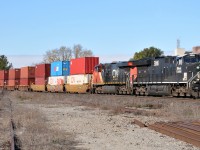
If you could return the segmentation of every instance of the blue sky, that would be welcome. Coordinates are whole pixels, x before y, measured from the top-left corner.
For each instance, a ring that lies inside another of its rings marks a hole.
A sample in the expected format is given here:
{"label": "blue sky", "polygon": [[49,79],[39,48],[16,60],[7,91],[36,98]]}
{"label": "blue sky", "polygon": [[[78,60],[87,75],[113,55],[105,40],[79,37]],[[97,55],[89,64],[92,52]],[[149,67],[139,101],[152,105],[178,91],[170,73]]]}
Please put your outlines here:
{"label": "blue sky", "polygon": [[191,50],[193,46],[200,45],[200,14],[199,12],[200,0],[113,0],[40,0],[34,0],[30,1],[26,0],[0,0],[0,53],[8,56],[9,60],[13,62],[14,66],[19,67],[32,64],[40,61],[45,51],[63,46],[71,47],[75,44],[81,44],[84,48],[91,49],[95,55],[100,57],[102,62],[107,62],[115,60],[128,60],[135,53],[147,47],[154,46],[164,51],[166,55],[172,54],[176,46],[176,41],[178,37],[181,42],[181,47]]}

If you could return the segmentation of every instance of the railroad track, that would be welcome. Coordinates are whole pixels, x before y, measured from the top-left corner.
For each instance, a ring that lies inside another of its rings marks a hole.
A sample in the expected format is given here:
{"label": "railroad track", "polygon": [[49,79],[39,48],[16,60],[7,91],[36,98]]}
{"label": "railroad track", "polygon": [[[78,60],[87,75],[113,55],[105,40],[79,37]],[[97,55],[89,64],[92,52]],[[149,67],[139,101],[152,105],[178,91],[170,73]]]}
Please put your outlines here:
{"label": "railroad track", "polygon": [[195,146],[200,147],[200,121],[188,121],[170,122],[157,122],[153,124],[149,125],[148,126],[141,122],[141,121],[134,119],[134,121],[132,123],[136,124],[141,127],[147,127],[152,130],[154,130],[161,133],[166,135],[180,140],[191,144]]}
{"label": "railroad track", "polygon": [[188,121],[170,122],[157,122],[153,124],[149,125],[147,125],[138,120],[134,119],[133,123],[141,127],[147,127],[152,130],[156,130],[155,131],[166,135],[180,140],[191,144],[195,146],[200,147],[200,121]]}
{"label": "railroad track", "polygon": [[187,121],[184,122],[182,121],[178,122],[167,122],[169,123],[162,122],[158,122],[149,126],[148,127],[148,128],[156,131],[161,133],[175,138],[192,144],[198,147],[200,147],[200,121],[195,121],[191,122]]}
{"label": "railroad track", "polygon": [[[10,118],[10,127],[9,132],[10,130],[10,135],[9,148],[12,150],[20,150],[19,146],[18,146],[16,141],[18,140],[15,134],[15,127],[13,119],[13,110],[12,101],[8,98],[6,98],[6,102],[10,103],[9,104],[9,106],[8,110],[9,108]],[[2,91],[4,90],[0,91],[1,99],[5,98],[4,97],[4,91]]]}

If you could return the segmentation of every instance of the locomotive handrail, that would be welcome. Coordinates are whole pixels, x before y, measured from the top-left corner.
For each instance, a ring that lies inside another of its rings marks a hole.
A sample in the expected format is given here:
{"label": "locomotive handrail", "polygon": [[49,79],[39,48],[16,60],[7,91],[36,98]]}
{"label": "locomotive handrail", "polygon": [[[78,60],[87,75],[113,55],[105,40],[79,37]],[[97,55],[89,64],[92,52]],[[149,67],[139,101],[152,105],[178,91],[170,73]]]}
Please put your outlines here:
{"label": "locomotive handrail", "polygon": [[197,71],[197,74],[189,79],[187,84],[187,88],[190,88],[191,86],[191,82],[200,74],[200,70],[198,73]]}

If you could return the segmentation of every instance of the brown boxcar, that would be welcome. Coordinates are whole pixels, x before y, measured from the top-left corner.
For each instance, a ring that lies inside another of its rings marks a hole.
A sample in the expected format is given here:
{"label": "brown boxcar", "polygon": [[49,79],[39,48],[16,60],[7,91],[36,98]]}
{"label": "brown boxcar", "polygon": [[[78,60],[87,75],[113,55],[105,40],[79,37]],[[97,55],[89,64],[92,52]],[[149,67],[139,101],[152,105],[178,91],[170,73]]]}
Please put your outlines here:
{"label": "brown boxcar", "polygon": [[42,78],[47,77],[51,76],[50,75],[50,64],[38,64],[40,65],[36,65],[35,70],[35,77],[38,78],[38,77],[40,78],[44,77]]}
{"label": "brown boxcar", "polygon": [[20,79],[34,78],[35,78],[35,67],[27,66],[28,67],[23,67],[21,68]]}
{"label": "brown boxcar", "polygon": [[20,69],[10,69],[9,72],[8,79],[11,80],[9,79],[13,80],[16,79],[20,79]]}
{"label": "brown boxcar", "polygon": [[99,64],[99,57],[85,57],[81,58],[71,59],[70,66],[70,75],[83,74],[92,74],[95,66]]}
{"label": "brown boxcar", "polygon": [[0,70],[0,80],[8,80],[8,71],[6,70]]}

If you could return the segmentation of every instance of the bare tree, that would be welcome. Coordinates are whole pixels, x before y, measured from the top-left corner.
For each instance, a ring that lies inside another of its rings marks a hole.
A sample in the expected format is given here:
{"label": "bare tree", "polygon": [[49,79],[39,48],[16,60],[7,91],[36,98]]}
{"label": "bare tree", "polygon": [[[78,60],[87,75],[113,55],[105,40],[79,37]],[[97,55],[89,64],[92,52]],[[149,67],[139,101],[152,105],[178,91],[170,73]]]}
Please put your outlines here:
{"label": "bare tree", "polygon": [[73,52],[74,58],[85,57],[93,56],[93,54],[91,50],[84,49],[84,51],[81,45],[79,44],[76,45],[74,45],[73,50]]}
{"label": "bare tree", "polygon": [[81,54],[82,50],[82,46],[79,44],[75,45],[74,44],[73,51],[74,58],[79,58]]}
{"label": "bare tree", "polygon": [[84,50],[80,53],[80,57],[88,57],[93,56],[93,52],[90,50]]}
{"label": "bare tree", "polygon": [[71,48],[68,48],[64,46],[62,46],[61,48],[60,46],[59,53],[60,61],[69,60],[72,58],[72,52]]}
{"label": "bare tree", "polygon": [[58,49],[55,49],[46,51],[45,55],[43,57],[43,63],[49,63],[57,61],[61,61],[70,60],[72,58],[86,57],[93,56],[93,52],[90,50],[85,49],[83,50],[82,46],[80,44],[76,44],[76,46],[75,44],[72,51],[72,49],[68,47],[62,46]]}
{"label": "bare tree", "polygon": [[47,51],[43,58],[44,63],[50,63],[56,61],[61,61],[70,60],[72,57],[72,51],[71,49],[64,46],[60,47],[59,49],[55,49]]}

